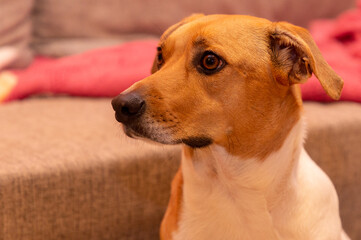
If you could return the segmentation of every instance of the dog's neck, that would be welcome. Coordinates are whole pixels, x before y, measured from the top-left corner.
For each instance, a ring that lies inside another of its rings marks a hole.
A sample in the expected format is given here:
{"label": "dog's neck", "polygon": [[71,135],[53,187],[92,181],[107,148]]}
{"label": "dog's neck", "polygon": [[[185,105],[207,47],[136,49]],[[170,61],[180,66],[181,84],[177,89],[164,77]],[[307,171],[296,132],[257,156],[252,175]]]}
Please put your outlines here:
{"label": "dog's neck", "polygon": [[262,160],[256,159],[242,159],[239,157],[228,154],[224,148],[216,145],[212,145],[206,148],[194,150],[187,147],[183,148],[182,167],[184,182],[183,192],[184,190],[184,215],[189,214],[196,218],[197,213],[202,214],[202,207],[206,211],[214,211],[214,215],[220,214],[223,218],[230,218],[221,220],[227,224],[232,224],[237,219],[242,222],[242,216],[245,216],[244,222],[247,226],[259,228],[260,223],[264,231],[248,229],[251,238],[258,239],[273,239],[267,234],[272,234],[276,236],[272,226],[272,220],[269,213],[273,207],[280,203],[279,201],[293,189],[292,185],[295,183],[297,165],[302,148],[303,136],[303,121],[301,118],[291,130],[281,148],[270,154],[267,158]]}
{"label": "dog's neck", "polygon": [[280,149],[270,154],[269,156],[262,160],[254,158],[250,159],[241,159],[240,157],[230,155],[223,147],[214,144],[208,147],[199,149],[191,149],[184,146],[182,163],[185,180],[196,181],[204,182],[205,179],[211,179],[216,183],[235,183],[239,189],[252,189],[256,191],[261,191],[269,195],[272,190],[278,191],[277,186],[292,177],[292,173],[299,157],[302,146],[304,136],[304,122],[301,118],[291,130]]}

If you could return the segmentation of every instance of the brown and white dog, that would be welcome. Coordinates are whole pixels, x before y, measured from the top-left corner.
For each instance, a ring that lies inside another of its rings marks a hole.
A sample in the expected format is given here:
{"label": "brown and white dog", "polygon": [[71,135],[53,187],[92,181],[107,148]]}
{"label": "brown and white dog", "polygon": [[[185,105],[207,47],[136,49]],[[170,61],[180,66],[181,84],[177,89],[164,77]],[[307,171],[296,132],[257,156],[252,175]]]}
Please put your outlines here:
{"label": "brown and white dog", "polygon": [[302,114],[302,102],[298,84],[306,81],[313,73],[319,80],[327,94],[334,99],[339,99],[344,81],[327,64],[307,30],[285,22],[271,22],[267,20],[248,16],[204,15],[193,15],[170,27],[161,37],[151,76],[135,84],[112,101],[117,120],[123,124],[125,133],[131,137],[142,138],[165,144],[183,144],[181,167],[173,180],[170,201],[161,226],[161,240],[205,240],[262,239],[335,240],[348,239],[342,228],[339,213],[337,194],[329,178],[309,157],[303,147],[305,129]]}

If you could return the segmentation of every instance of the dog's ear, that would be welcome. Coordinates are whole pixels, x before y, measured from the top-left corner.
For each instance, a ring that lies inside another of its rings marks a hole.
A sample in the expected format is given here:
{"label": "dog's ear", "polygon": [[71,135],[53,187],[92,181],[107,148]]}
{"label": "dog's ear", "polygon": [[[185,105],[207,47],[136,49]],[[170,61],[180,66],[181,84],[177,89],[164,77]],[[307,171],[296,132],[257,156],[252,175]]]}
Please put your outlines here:
{"label": "dog's ear", "polygon": [[309,32],[305,28],[298,27],[286,22],[278,22],[273,24],[270,33],[270,44],[272,53],[272,61],[275,77],[282,85],[289,85],[297,83],[304,83],[313,73],[317,78],[328,95],[334,100],[338,100],[340,97],[343,85],[343,81],[332,69],[325,60]]}
{"label": "dog's ear", "polygon": [[[160,43],[164,42],[169,36],[172,33],[178,28],[183,25],[204,16],[204,14],[200,14],[193,14],[183,19],[179,22],[169,27],[162,35],[160,39]],[[152,74],[156,72],[158,69],[157,65],[158,60],[158,56],[154,59],[153,66],[152,65],[151,72]],[[158,51],[157,56],[159,53]]]}

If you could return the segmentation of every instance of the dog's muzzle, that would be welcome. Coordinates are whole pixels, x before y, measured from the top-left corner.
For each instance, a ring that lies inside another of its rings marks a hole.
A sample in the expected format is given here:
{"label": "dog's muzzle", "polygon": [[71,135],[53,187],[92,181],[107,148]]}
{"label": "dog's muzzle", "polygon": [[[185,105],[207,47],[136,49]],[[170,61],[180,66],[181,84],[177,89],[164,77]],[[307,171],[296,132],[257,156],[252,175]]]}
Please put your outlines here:
{"label": "dog's muzzle", "polygon": [[146,138],[160,143],[167,144],[178,144],[183,143],[191,147],[196,148],[200,148],[205,147],[213,143],[212,139],[206,136],[194,136],[176,139],[174,139],[171,137],[171,132],[167,131],[166,127],[164,128],[158,125],[149,127],[149,121],[147,121],[146,113],[146,102],[139,93],[135,92],[128,93],[119,95],[112,100],[112,106],[115,111],[115,117],[117,121],[123,124],[125,134],[130,137],[135,138]]}
{"label": "dog's muzzle", "polygon": [[138,93],[134,92],[133,92],[125,94],[121,94],[116,97],[112,100],[112,106],[115,112],[115,117],[117,121],[122,123],[126,125],[130,124],[133,122],[142,115],[145,111],[146,106],[145,102],[141,96]]}

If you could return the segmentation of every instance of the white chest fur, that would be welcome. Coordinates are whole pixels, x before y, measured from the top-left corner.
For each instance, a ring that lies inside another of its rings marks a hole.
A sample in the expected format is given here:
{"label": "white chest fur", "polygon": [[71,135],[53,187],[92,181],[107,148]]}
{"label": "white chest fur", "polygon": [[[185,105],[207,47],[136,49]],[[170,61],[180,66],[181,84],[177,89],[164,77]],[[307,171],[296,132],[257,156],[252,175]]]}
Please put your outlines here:
{"label": "white chest fur", "polygon": [[[183,153],[182,168],[184,181],[183,190],[183,204],[178,231],[173,234],[175,240],[214,240],[281,239],[312,239],[302,228],[307,228],[307,224],[301,222],[308,219],[295,220],[287,213],[292,211],[284,208],[291,208],[301,210],[304,201],[307,197],[307,189],[305,177],[300,177],[301,171],[306,171],[310,170],[300,166],[300,157],[302,149],[303,131],[303,124],[301,120],[289,134],[283,145],[278,151],[273,153],[265,160],[250,159],[244,160],[228,154],[222,147],[215,145],[195,152],[192,159],[188,159]],[[315,164],[306,163],[306,168],[316,168],[311,171],[321,176],[321,185],[332,192],[333,186]],[[335,229],[340,231],[338,216],[337,201],[336,196],[336,208],[333,203],[331,207],[336,209]],[[298,189],[305,192],[302,199],[298,199]],[[315,203],[311,200],[307,206],[312,208]],[[297,231],[301,233],[293,234],[293,231]],[[314,217],[319,219],[318,215]],[[276,220],[273,211],[276,215]]]}

